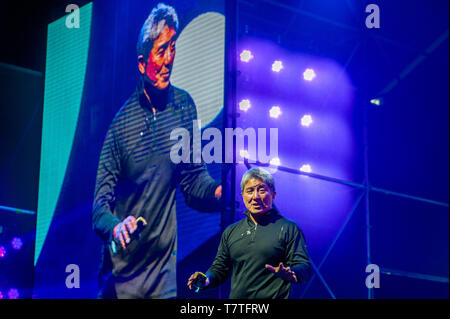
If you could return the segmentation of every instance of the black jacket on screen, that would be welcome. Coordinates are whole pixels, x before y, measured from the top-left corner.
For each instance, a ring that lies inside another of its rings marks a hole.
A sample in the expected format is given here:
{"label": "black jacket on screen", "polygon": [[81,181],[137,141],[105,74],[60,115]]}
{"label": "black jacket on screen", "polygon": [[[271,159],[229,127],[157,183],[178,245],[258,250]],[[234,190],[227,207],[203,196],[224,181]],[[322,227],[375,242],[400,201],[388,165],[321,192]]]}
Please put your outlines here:
{"label": "black jacket on screen", "polygon": [[[218,211],[220,206],[214,195],[215,190],[220,183],[213,180],[208,173],[204,164],[182,163],[174,164],[170,157],[171,147],[179,141],[170,139],[171,132],[177,128],[185,128],[190,134],[190,144],[192,148],[193,120],[197,119],[195,104],[187,92],[169,85],[164,107],[154,108],[138,88],[115,116],[108,130],[101,152],[97,173],[93,211],[93,230],[104,240],[105,248],[104,264],[110,261],[115,279],[117,298],[172,298],[176,296],[176,273],[177,231],[175,198],[177,185],[179,185],[189,206],[202,211]],[[133,240],[124,251],[119,244],[117,253],[113,253],[110,246],[114,227],[129,215],[144,217],[148,224],[142,231],[140,240]]]}

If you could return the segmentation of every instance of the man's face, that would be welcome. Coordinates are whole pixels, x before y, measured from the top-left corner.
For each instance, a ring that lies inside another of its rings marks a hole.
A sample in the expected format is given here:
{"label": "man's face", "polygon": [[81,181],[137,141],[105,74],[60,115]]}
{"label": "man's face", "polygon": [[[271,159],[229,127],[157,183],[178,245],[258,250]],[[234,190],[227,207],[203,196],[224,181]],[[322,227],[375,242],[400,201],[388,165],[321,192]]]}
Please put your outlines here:
{"label": "man's face", "polygon": [[268,185],[261,180],[257,178],[250,178],[247,182],[242,193],[244,203],[248,211],[253,214],[263,214],[272,208],[272,203],[275,197],[276,193],[271,191]]}
{"label": "man's face", "polygon": [[159,36],[154,42],[147,61],[144,61],[140,55],[139,59],[139,70],[141,74],[145,74],[155,88],[162,90],[168,87],[175,55],[175,40],[174,40],[176,33],[174,28],[169,28],[166,24]]}

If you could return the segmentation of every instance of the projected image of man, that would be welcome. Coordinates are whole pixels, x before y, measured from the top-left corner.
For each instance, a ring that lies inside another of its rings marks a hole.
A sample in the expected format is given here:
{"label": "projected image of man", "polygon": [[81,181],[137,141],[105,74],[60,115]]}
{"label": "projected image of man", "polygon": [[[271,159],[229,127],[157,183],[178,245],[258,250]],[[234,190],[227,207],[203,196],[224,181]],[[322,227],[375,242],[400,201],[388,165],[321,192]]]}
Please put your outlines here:
{"label": "projected image of man", "polygon": [[[159,3],[152,11],[142,27],[137,45],[138,86],[115,116],[109,128],[102,148],[98,167],[93,209],[93,229],[105,242],[102,267],[102,289],[98,297],[105,298],[173,298],[177,296],[176,273],[177,234],[175,195],[178,184],[188,205],[200,211],[220,211],[221,184],[210,177],[204,164],[184,163],[175,164],[170,159],[170,149],[176,141],[170,140],[170,132],[177,128],[186,128],[193,137],[192,121],[198,118],[193,98],[185,91],[170,84],[170,78],[175,56],[175,46],[179,22],[174,8]],[[137,236],[137,220],[141,216],[147,223]]]}

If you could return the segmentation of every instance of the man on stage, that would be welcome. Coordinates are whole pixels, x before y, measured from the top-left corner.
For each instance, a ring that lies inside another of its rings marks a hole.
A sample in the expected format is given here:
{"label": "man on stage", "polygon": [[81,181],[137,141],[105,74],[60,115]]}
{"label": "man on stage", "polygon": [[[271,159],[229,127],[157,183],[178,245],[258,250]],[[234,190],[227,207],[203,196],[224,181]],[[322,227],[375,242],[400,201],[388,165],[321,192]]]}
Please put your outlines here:
{"label": "man on stage", "polygon": [[[220,211],[221,186],[211,178],[203,164],[184,163],[174,164],[170,158],[170,149],[176,141],[170,139],[170,132],[177,128],[186,128],[193,137],[192,121],[197,119],[196,106],[188,93],[171,85],[169,81],[175,56],[175,46],[179,22],[174,8],[160,3],[152,11],[142,27],[137,46],[137,62],[139,78],[137,89],[125,103],[115,116],[109,128],[102,148],[98,167],[93,208],[93,230],[105,241],[102,273],[104,280],[99,298],[175,298],[177,294],[176,283],[176,271],[177,233],[175,195],[178,184],[189,206],[200,211]],[[137,237],[137,221],[140,216],[147,223]]]}
{"label": "man on stage", "polygon": [[[242,198],[247,209],[245,213],[247,217],[229,226],[223,233],[217,254],[212,265],[206,273],[205,289],[215,287],[226,281],[232,272],[230,299],[260,299],[289,298],[291,283],[306,283],[310,277],[311,268],[304,235],[298,226],[292,221],[281,216],[277,209],[273,208],[272,204],[276,194],[273,177],[266,170],[259,168],[252,168],[244,174],[241,183]],[[195,272],[189,279],[187,285],[191,290],[198,280],[199,272]]]}

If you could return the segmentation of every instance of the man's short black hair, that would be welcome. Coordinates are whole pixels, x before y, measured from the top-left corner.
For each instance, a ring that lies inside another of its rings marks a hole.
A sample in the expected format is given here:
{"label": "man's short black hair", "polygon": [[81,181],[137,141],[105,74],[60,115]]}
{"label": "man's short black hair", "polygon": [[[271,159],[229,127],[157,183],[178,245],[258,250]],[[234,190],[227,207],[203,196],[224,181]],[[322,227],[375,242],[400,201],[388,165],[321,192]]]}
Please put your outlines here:
{"label": "man's short black hair", "polygon": [[166,25],[170,28],[174,28],[176,32],[178,31],[179,23],[177,14],[174,8],[163,3],[158,3],[157,7],[154,7],[142,27],[140,33],[137,44],[137,52],[138,56],[142,54],[146,60],[150,52],[153,45],[154,40],[158,38],[164,27]]}
{"label": "man's short black hair", "polygon": [[266,170],[262,168],[258,167],[255,167],[250,169],[243,175],[241,182],[241,192],[243,192],[246,184],[252,178],[259,179],[266,184],[270,189],[273,194],[275,191],[275,184],[273,176]]}

